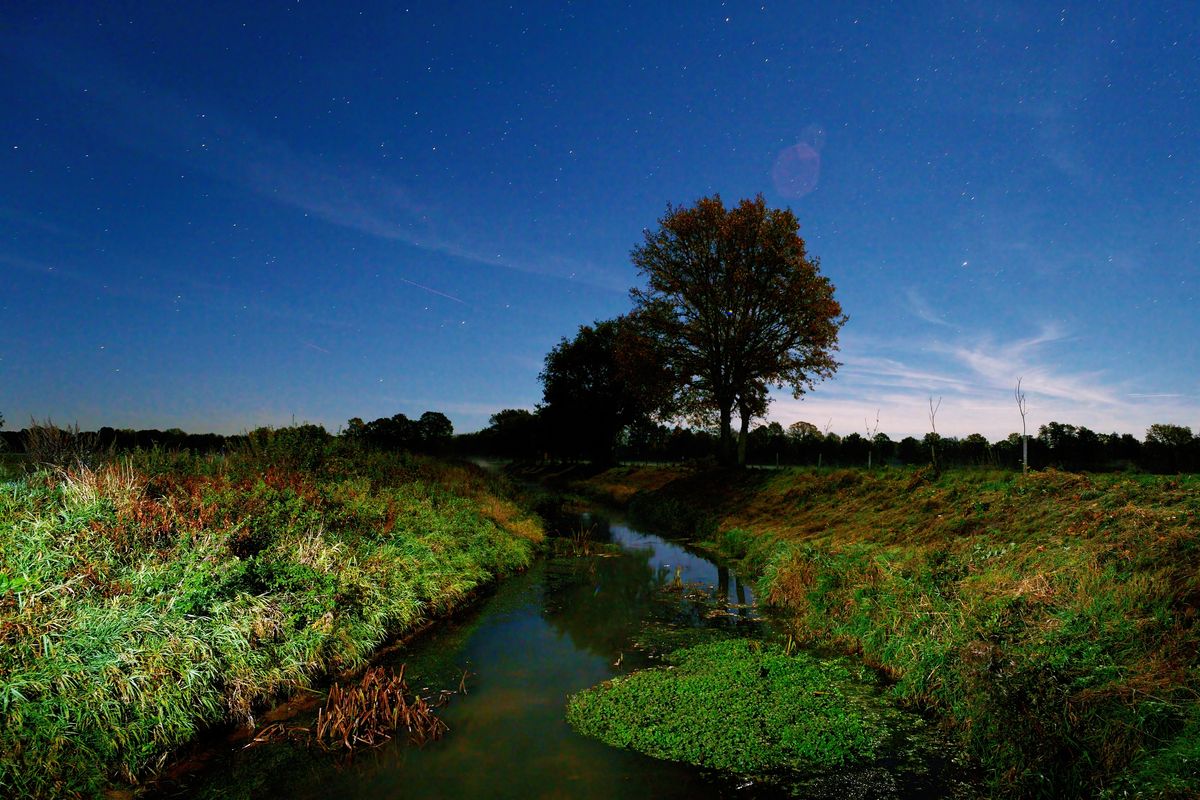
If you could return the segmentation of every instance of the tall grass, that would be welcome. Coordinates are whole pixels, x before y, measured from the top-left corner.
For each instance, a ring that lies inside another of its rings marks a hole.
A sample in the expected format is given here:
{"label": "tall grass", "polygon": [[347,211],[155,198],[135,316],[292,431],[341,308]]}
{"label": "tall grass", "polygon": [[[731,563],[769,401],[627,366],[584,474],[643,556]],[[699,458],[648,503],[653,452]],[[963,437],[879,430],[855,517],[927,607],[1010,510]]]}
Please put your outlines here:
{"label": "tall grass", "polygon": [[335,672],[361,665],[383,641],[459,603],[482,583],[527,565],[542,534],[538,521],[521,511],[495,479],[472,469],[418,458],[369,454],[333,447],[300,471],[292,460],[271,458],[269,444],[223,457],[151,452],[104,464],[74,462],[0,484],[0,797],[95,796],[115,781],[136,782],[160,767],[174,750],[214,723],[251,723],[265,704]]}
{"label": "tall grass", "polygon": [[59,468],[77,464],[95,464],[100,458],[95,434],[81,432],[77,424],[65,427],[56,425],[51,420],[39,421],[33,418],[25,431],[23,439],[24,448],[31,462],[37,465]]}
{"label": "tall grass", "polygon": [[909,470],[800,470],[776,474],[662,475],[626,471],[592,479],[591,489],[630,497],[630,488],[645,485],[634,508],[683,509],[712,546],[742,560],[743,568],[761,574],[760,595],[790,613],[798,637],[851,651],[894,676],[893,694],[901,703],[935,710],[960,733],[965,746],[989,773],[996,794],[1051,797],[1195,797],[1200,773],[1200,478],[1043,473],[955,472],[935,476]]}

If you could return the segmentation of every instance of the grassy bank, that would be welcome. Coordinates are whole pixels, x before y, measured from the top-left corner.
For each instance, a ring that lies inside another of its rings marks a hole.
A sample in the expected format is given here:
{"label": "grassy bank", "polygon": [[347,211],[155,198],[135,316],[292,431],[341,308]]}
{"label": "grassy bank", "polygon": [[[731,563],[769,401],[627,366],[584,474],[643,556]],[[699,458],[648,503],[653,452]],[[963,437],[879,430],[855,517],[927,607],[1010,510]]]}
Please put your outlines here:
{"label": "grassy bank", "polygon": [[937,710],[987,771],[996,793],[1023,796],[1195,797],[1200,783],[1200,631],[1196,624],[1200,593],[1200,478],[960,471],[937,476],[910,470],[695,473],[648,468],[620,468],[580,481],[579,489],[624,502],[638,516],[676,533],[703,539],[761,577],[760,595],[791,613],[798,634],[818,643],[837,645],[894,675],[893,694],[904,704]]}
{"label": "grassy bank", "polygon": [[163,763],[175,749],[212,725],[249,722],[265,704],[333,673],[360,665],[382,642],[463,601],[477,586],[528,564],[542,535],[540,523],[516,506],[500,483],[477,469],[418,458],[357,452],[336,446],[300,449],[265,446],[225,458],[145,453],[97,467],[43,472],[0,484],[0,796],[93,796],[117,781],[135,782]]}

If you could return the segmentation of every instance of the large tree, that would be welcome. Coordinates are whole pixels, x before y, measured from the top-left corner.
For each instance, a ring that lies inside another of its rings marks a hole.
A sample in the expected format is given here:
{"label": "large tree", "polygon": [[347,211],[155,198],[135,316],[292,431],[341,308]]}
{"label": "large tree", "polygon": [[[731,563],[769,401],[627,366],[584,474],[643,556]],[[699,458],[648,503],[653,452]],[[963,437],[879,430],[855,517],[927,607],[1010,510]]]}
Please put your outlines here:
{"label": "large tree", "polygon": [[420,441],[425,449],[436,452],[445,448],[453,438],[453,425],[450,419],[443,413],[434,411],[426,411],[421,416],[416,424]]}
{"label": "large tree", "polygon": [[615,460],[618,438],[629,426],[644,425],[670,411],[677,387],[655,340],[642,334],[641,327],[626,317],[581,326],[572,340],[564,338],[547,354],[540,377],[544,390],[541,412],[551,436],[561,455],[584,456],[594,461],[607,463]]}
{"label": "large tree", "polygon": [[765,412],[766,386],[790,387],[796,397],[836,371],[837,336],[845,318],[830,281],[820,273],[818,259],[809,257],[795,215],[789,210],[768,208],[761,194],[727,210],[718,195],[701,199],[692,207],[669,207],[657,230],[645,230],[643,243],[632,251],[632,259],[647,285],[631,292],[638,316],[668,349],[671,363],[692,400],[716,413],[720,428],[719,459],[724,463],[741,462],[745,452],[735,453],[731,425],[735,410],[739,413],[743,438],[750,418]]}

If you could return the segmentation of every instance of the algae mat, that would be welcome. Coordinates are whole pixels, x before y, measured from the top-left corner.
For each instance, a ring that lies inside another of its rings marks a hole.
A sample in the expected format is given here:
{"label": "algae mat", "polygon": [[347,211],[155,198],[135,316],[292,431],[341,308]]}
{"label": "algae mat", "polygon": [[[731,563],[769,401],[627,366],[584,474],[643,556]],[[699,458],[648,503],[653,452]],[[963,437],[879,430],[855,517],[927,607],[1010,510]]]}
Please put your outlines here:
{"label": "algae mat", "polygon": [[823,769],[873,759],[887,734],[882,718],[843,689],[855,680],[845,666],[801,652],[789,655],[781,647],[754,640],[730,639],[676,651],[667,657],[667,666],[644,670],[606,682],[569,697],[566,719],[577,731],[617,747],[630,748],[658,758],[686,762],[710,768],[748,774],[786,769],[801,770]]}

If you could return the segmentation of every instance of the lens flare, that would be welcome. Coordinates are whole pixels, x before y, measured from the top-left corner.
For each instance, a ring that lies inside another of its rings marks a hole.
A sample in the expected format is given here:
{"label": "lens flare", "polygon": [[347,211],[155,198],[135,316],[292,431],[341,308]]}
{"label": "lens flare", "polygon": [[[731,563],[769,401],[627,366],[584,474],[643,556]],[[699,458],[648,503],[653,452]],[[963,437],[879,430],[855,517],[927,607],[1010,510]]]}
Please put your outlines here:
{"label": "lens flare", "polygon": [[801,135],[797,143],[781,150],[776,159],[771,171],[772,182],[777,192],[784,197],[793,198],[801,198],[815,190],[818,185],[821,169],[821,160],[820,151],[824,142],[824,132],[818,126],[808,126]]}

